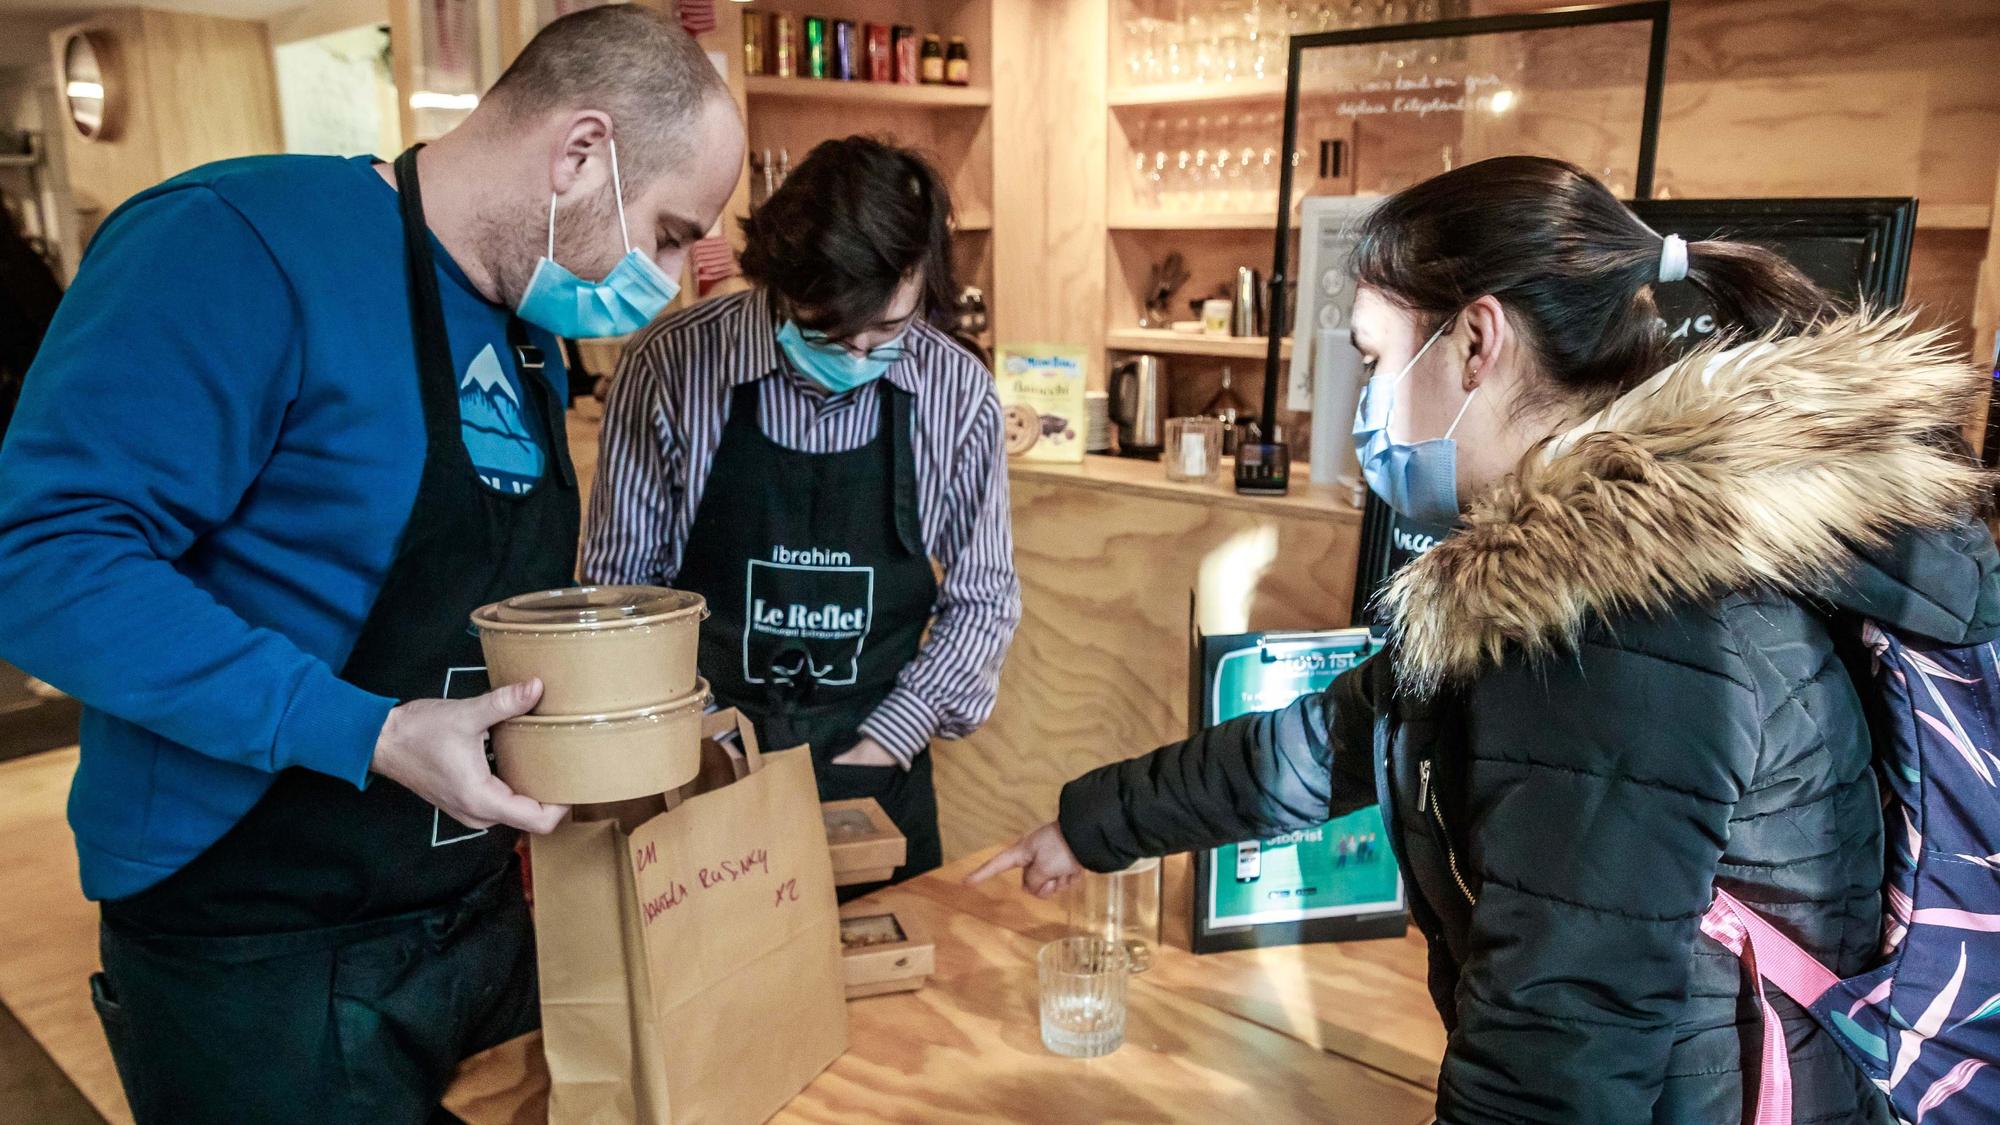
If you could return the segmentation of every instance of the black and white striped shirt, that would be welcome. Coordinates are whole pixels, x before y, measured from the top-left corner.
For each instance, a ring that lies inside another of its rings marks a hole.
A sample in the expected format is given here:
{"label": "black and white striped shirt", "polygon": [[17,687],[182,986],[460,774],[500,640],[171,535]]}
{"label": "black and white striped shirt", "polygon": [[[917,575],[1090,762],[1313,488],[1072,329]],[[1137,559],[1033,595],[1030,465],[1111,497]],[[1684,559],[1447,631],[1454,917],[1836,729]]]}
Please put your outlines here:
{"label": "black and white striped shirt", "polygon": [[[777,323],[761,290],[709,301],[654,323],[626,347],[607,405],[583,558],[584,577],[590,582],[671,584],[678,572],[726,420],[732,388],[775,372],[759,386],[760,421],[769,439],[808,454],[847,451],[872,441],[879,426],[878,385],[870,383],[835,397],[784,364],[775,337]],[[1000,410],[991,375],[973,356],[930,325],[917,323],[906,339],[905,354],[883,377],[914,396],[912,447],[916,463],[920,522],[926,550],[943,572],[930,630],[917,657],[899,675],[896,688],[860,727],[907,766],[933,737],[960,738],[984,723],[994,706],[1001,664],[1020,616],[1019,587],[1013,564],[1010,510]]]}

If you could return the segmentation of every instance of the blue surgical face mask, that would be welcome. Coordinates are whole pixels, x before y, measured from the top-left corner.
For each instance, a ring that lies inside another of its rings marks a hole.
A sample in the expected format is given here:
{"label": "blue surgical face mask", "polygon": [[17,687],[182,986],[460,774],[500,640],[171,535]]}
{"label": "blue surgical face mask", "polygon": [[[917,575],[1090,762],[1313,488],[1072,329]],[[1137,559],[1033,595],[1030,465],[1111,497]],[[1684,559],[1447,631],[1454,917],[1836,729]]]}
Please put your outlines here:
{"label": "blue surgical face mask", "polygon": [[1447,527],[1456,522],[1460,514],[1456,482],[1456,448],[1451,436],[1480,388],[1474,388],[1444,437],[1412,443],[1398,441],[1389,430],[1396,395],[1416,364],[1453,322],[1449,320],[1435,331],[1411,361],[1395,374],[1375,376],[1361,391],[1352,437],[1364,477],[1371,489],[1399,514],[1418,522]]}
{"label": "blue surgical face mask", "polygon": [[621,235],[627,253],[600,282],[585,282],[553,260],[556,196],[551,194],[547,252],[539,260],[516,311],[523,320],[564,338],[579,339],[624,336],[644,327],[677,297],[680,285],[663,271],[652,258],[631,247],[623,206],[615,141],[608,142]]}
{"label": "blue surgical face mask", "polygon": [[881,377],[903,355],[903,342],[909,333],[907,328],[894,340],[859,354],[819,333],[808,334],[789,318],[778,331],[777,340],[785,355],[799,372],[832,393],[842,393]]}

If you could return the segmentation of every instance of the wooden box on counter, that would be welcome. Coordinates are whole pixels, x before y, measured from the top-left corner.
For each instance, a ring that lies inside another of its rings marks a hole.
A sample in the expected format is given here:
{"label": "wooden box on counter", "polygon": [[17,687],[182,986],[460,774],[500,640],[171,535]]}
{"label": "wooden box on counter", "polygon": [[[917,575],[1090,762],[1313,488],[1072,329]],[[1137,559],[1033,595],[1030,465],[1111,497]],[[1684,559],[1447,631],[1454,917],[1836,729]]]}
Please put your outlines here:
{"label": "wooden box on counter", "polygon": [[907,841],[873,798],[822,802],[822,814],[831,855],[836,887],[888,881],[895,869],[904,864],[907,853]]}
{"label": "wooden box on counter", "polygon": [[841,908],[841,932],[846,999],[851,1000],[923,988],[935,968],[935,945],[911,919],[876,904],[861,901]]}

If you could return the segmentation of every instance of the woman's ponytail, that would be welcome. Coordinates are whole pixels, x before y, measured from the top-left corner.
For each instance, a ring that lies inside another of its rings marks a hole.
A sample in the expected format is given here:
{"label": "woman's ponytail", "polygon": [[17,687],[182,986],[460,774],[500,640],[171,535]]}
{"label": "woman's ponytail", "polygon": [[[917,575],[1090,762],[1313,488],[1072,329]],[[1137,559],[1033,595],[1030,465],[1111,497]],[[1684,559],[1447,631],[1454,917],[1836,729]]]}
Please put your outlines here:
{"label": "woman's ponytail", "polygon": [[1740,334],[1793,333],[1801,331],[1829,313],[1829,296],[1788,261],[1769,249],[1754,244],[1724,240],[1710,240],[1689,243],[1687,280],[1709,299],[1721,322]]}

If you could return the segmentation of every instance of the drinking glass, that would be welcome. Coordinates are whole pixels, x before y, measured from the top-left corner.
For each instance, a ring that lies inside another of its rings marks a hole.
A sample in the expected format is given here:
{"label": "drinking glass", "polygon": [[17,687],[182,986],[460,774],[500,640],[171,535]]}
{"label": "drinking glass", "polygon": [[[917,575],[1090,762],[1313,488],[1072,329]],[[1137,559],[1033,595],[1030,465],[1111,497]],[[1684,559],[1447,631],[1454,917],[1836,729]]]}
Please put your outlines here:
{"label": "drinking glass", "polygon": [[1171,157],[1167,147],[1165,118],[1155,113],[1147,118],[1141,129],[1138,146],[1141,164],[1141,177],[1136,189],[1140,205],[1150,208],[1159,208],[1162,204],[1163,179]]}
{"label": "drinking glass", "polygon": [[1072,936],[1043,945],[1038,955],[1041,1033],[1045,1046],[1056,1054],[1077,1059],[1105,1056],[1123,1044],[1126,1020],[1129,961],[1122,944],[1093,936]]}
{"label": "drinking glass", "polygon": [[1207,210],[1226,212],[1234,209],[1235,203],[1231,193],[1234,159],[1233,151],[1228,145],[1218,142],[1212,151],[1206,180],[1207,188],[1204,194],[1204,206]]}
{"label": "drinking glass", "polygon": [[1159,35],[1160,75],[1165,82],[1174,83],[1184,82],[1190,79],[1188,51],[1186,43],[1186,28],[1181,22],[1169,21],[1160,26]]}
{"label": "drinking glass", "polygon": [[1183,116],[1175,119],[1168,144],[1171,156],[1163,172],[1164,203],[1171,209],[1187,209],[1190,205],[1191,182],[1194,166],[1194,126],[1191,118]]}
{"label": "drinking glass", "polygon": [[1230,172],[1231,209],[1237,211],[1254,211],[1264,208],[1260,177],[1259,153],[1249,134],[1253,119],[1246,115],[1239,127],[1241,134]]}
{"label": "drinking glass", "polygon": [[1197,118],[1193,128],[1192,151],[1192,162],[1188,170],[1186,207],[1198,211],[1208,209],[1213,203],[1208,197],[1210,182],[1210,173],[1213,156],[1210,146],[1213,139],[1211,121],[1206,115]]}
{"label": "drinking glass", "polygon": [[[1112,874],[1085,873],[1066,895],[1069,936],[1097,937],[1120,943],[1126,951],[1131,974],[1144,973],[1151,965],[1153,948],[1159,944],[1161,925],[1160,905],[1161,869],[1159,858],[1147,858]],[[1170,480],[1213,480],[1220,462],[1222,436],[1221,419],[1209,416],[1170,418],[1166,424],[1168,438],[1165,468]],[[1183,452],[1184,442],[1191,433],[1201,464],[1196,466]]]}
{"label": "drinking glass", "polygon": [[1162,31],[1161,21],[1149,17],[1140,21],[1142,38],[1141,63],[1139,81],[1146,83],[1156,83],[1164,80],[1164,66],[1161,49]]}
{"label": "drinking glass", "polygon": [[[1159,861],[1152,858],[1113,875],[1085,876],[1081,889],[1087,901],[1096,898],[1084,914],[1085,932],[1119,942],[1126,952],[1131,973],[1141,973],[1151,966],[1152,948],[1159,941]],[[1214,417],[1182,417],[1169,419],[1166,425],[1167,445],[1162,460],[1168,481],[1204,483],[1218,478],[1223,442],[1223,421]],[[1073,920],[1072,931],[1081,928]]]}
{"label": "drinking glass", "polygon": [[1125,85],[1130,86],[1137,85],[1144,81],[1146,65],[1148,30],[1146,25],[1149,21],[1139,17],[1130,17],[1123,22],[1125,65]]}
{"label": "drinking glass", "polygon": [[1186,48],[1189,54],[1190,80],[1197,82],[1207,82],[1217,77],[1216,44],[1212,23],[1207,14],[1199,10],[1188,13],[1185,24]]}

